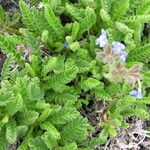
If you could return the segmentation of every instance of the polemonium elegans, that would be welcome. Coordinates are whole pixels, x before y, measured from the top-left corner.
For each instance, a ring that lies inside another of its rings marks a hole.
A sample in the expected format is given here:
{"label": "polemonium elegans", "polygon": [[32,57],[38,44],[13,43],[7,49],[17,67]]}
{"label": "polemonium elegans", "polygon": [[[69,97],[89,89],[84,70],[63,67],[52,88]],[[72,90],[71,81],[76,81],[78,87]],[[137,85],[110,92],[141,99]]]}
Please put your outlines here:
{"label": "polemonium elegans", "polygon": [[142,94],[141,90],[134,90],[129,93],[129,94],[134,97],[137,98],[142,98],[143,97]]}
{"label": "polemonium elegans", "polygon": [[120,53],[121,57],[120,55],[120,60],[121,62],[125,62],[128,55],[127,52],[123,51],[121,51]]}
{"label": "polemonium elegans", "polygon": [[107,33],[103,28],[101,31],[101,36],[100,34],[99,38],[96,39],[96,45],[100,45],[98,46],[103,47],[108,43]]}
{"label": "polemonium elegans", "polygon": [[119,54],[120,56],[120,60],[121,62],[125,62],[128,55],[126,51],[125,50],[125,45],[117,41],[115,41],[112,43],[113,47],[112,51],[116,54]]}
{"label": "polemonium elegans", "polygon": [[69,43],[65,41],[64,44],[64,48],[67,48],[68,44]]}
{"label": "polemonium elegans", "polygon": [[115,41],[112,43],[113,47],[113,52],[117,53],[115,54],[120,54],[121,51],[125,50],[125,45],[117,41]]}

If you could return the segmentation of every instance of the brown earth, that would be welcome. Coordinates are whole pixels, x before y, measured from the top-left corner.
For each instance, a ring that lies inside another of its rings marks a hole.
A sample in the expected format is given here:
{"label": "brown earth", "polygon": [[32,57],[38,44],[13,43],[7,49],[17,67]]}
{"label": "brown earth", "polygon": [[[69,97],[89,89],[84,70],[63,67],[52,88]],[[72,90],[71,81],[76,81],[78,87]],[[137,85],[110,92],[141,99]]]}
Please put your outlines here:
{"label": "brown earth", "polygon": [[4,62],[6,57],[1,51],[0,54],[0,72],[1,72],[3,65]]}

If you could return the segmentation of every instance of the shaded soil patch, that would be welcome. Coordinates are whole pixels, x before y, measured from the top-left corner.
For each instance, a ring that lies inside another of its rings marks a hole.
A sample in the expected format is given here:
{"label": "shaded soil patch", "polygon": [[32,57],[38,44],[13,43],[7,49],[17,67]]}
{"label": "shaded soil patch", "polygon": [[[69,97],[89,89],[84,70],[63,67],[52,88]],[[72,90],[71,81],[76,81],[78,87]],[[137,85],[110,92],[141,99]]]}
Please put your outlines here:
{"label": "shaded soil patch", "polygon": [[83,106],[80,112],[84,117],[86,117],[93,126],[97,126],[97,124],[104,121],[104,118],[105,112],[107,108],[107,103],[103,101],[92,102],[92,100],[89,104],[89,105],[86,106],[86,105]]}
{"label": "shaded soil patch", "polygon": [[3,54],[0,50],[0,73],[2,70],[3,64],[5,60],[6,56],[7,55]]}
{"label": "shaded soil patch", "polygon": [[17,150],[17,149],[22,142],[22,140],[21,139],[17,139],[15,143],[10,145],[7,150]]}

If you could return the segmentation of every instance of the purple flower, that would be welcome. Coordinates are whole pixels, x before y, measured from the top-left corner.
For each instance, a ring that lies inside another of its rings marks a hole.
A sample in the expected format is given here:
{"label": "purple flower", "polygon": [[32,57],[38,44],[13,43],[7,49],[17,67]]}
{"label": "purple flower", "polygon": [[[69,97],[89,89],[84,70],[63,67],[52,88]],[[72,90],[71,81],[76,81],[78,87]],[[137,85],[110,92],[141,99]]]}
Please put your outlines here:
{"label": "purple flower", "polygon": [[125,45],[119,42],[115,41],[112,43],[113,47],[112,51],[116,54],[119,54],[120,56],[120,60],[121,62],[125,62],[128,55],[125,51]]}
{"label": "purple flower", "polygon": [[129,93],[129,94],[134,97],[137,98],[142,98],[143,96],[142,97],[142,92],[139,90],[134,90]]}
{"label": "purple flower", "polygon": [[115,41],[112,43],[113,47],[113,52],[117,53],[115,54],[120,54],[121,51],[125,50],[125,45],[119,42]]}
{"label": "purple flower", "polygon": [[96,42],[96,45],[100,45],[98,46],[103,47],[108,43],[107,33],[103,28],[101,31],[101,34],[99,38],[97,38],[95,42]]}
{"label": "purple flower", "polygon": [[128,55],[125,51],[121,51],[120,53],[121,57],[120,55],[120,60],[121,62],[125,62]]}

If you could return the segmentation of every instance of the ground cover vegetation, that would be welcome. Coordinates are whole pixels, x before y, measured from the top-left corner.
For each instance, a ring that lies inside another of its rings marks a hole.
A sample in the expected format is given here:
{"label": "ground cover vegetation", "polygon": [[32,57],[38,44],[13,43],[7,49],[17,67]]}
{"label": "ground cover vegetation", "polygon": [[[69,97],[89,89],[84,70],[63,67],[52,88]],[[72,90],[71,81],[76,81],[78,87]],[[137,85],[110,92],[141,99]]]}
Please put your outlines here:
{"label": "ground cover vegetation", "polygon": [[[150,88],[150,67],[149,63],[150,59],[150,31],[146,27],[150,21],[150,0],[80,0],[76,1],[62,0],[53,0],[33,1],[27,2],[20,0],[18,4],[19,11],[9,14],[0,5],[0,47],[6,58],[1,72],[0,81],[0,149],[7,150],[10,144],[15,143],[19,138],[21,142],[16,149],[21,150],[26,150],[30,149],[35,150],[92,150],[98,145],[106,144],[107,140],[117,136],[120,129],[126,129],[130,127],[130,123],[126,120],[132,116],[142,120],[149,120]],[[105,104],[105,109],[95,109],[93,113],[97,114],[98,120],[94,121],[87,116],[85,108],[97,103],[101,103]],[[145,130],[145,136],[149,137],[149,132]]]}

